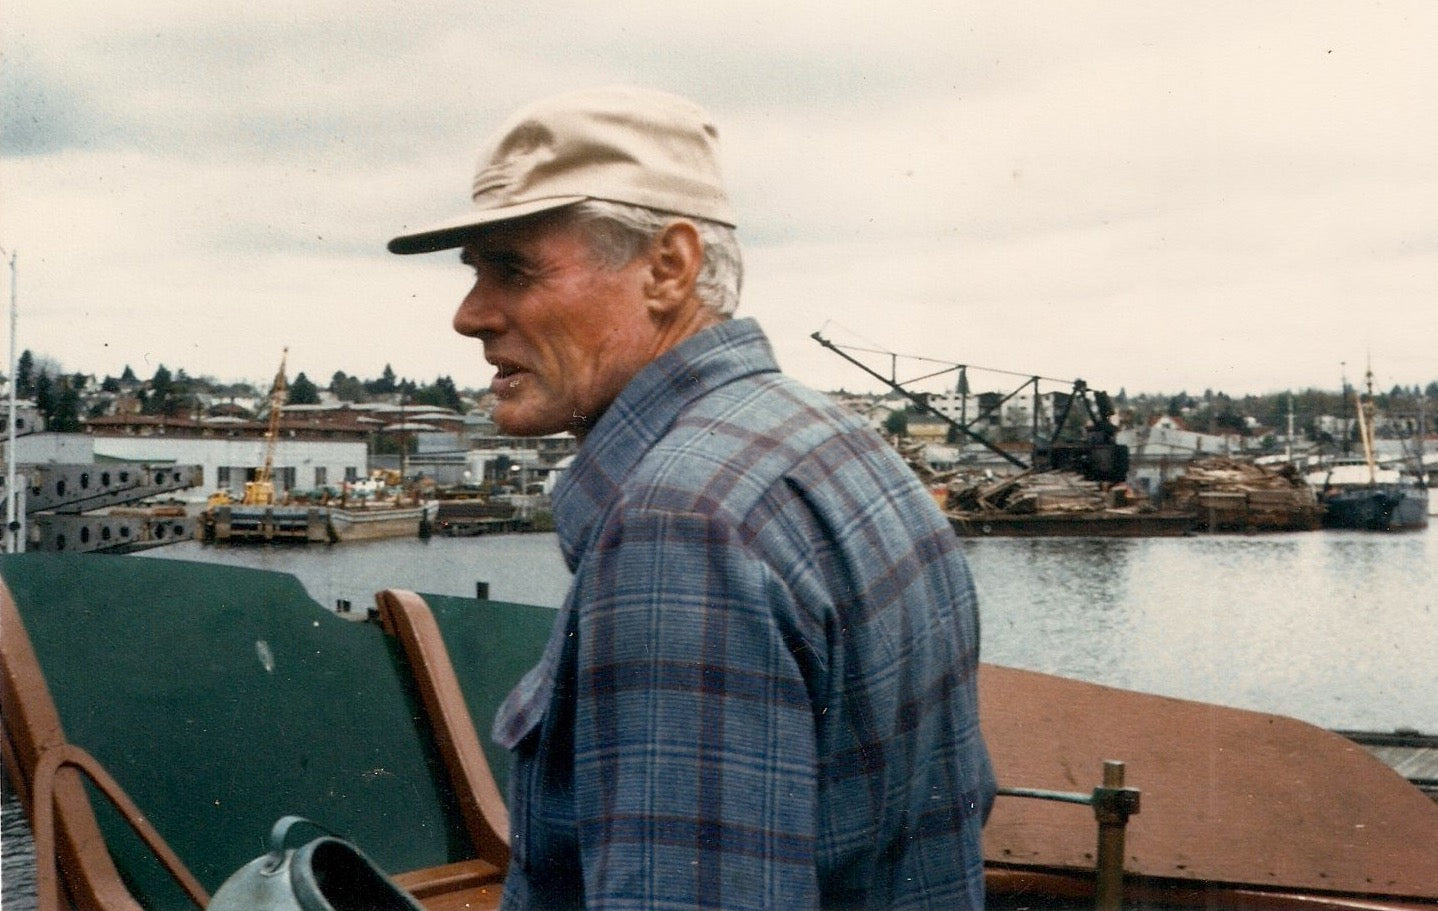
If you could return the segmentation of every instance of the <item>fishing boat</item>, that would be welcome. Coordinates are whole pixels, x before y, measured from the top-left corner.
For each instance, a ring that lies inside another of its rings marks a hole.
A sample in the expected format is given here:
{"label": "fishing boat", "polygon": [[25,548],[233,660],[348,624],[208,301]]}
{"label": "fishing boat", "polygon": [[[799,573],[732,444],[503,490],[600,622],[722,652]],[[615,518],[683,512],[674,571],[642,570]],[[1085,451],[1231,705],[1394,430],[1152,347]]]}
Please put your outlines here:
{"label": "fishing boat", "polygon": [[1428,525],[1429,490],[1414,476],[1398,467],[1376,465],[1371,459],[1344,459],[1335,461],[1308,475],[1317,492],[1323,509],[1323,527],[1381,531],[1420,529]]}
{"label": "fishing boat", "polygon": [[[359,619],[324,609],[287,574],[163,559],[36,553],[0,556],[0,699],[6,772],[33,825],[40,910],[124,911],[201,908],[228,875],[262,852],[262,835],[282,815],[300,814],[348,837],[431,911],[495,908],[509,857],[509,825],[501,795],[510,757],[481,738],[502,698],[542,651],[554,614],[552,608],[389,590],[378,593],[374,610]],[[1434,909],[1438,904],[1438,804],[1352,739],[1287,718],[1100,686],[986,663],[979,676],[984,731],[1002,790],[985,829],[985,871],[992,907],[1193,907],[1238,909]]]}
{"label": "fishing boat", "polygon": [[1317,491],[1323,510],[1323,527],[1375,531],[1394,531],[1426,528],[1428,521],[1428,490],[1424,483],[1421,460],[1413,472],[1401,465],[1380,464],[1375,452],[1375,417],[1372,367],[1366,371],[1366,395],[1354,394],[1357,406],[1357,426],[1363,450],[1363,458],[1341,458],[1332,460],[1309,473],[1308,481]]}

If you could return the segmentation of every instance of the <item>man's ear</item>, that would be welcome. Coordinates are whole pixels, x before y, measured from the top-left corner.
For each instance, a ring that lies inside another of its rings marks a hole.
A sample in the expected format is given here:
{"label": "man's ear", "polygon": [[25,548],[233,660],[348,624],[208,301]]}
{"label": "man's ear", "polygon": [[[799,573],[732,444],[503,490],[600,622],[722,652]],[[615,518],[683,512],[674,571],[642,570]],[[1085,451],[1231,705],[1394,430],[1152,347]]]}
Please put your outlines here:
{"label": "man's ear", "polygon": [[649,272],[644,286],[649,307],[658,314],[671,314],[692,297],[703,260],[703,246],[697,229],[693,223],[686,220],[679,220],[669,224],[654,241],[649,251]]}

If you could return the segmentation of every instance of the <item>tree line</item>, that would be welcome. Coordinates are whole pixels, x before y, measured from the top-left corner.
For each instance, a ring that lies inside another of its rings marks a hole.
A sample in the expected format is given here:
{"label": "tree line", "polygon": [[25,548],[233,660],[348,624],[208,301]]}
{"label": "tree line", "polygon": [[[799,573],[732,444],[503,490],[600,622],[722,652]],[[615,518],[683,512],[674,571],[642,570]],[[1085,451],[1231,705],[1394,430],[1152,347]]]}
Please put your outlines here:
{"label": "tree line", "polygon": [[[16,364],[16,396],[34,400],[49,429],[64,433],[81,430],[83,417],[105,415],[116,395],[127,394],[137,397],[141,414],[170,416],[195,415],[203,411],[200,395],[216,400],[245,398],[263,400],[270,393],[247,383],[224,383],[209,377],[192,377],[182,367],[173,372],[161,363],[150,378],[142,381],[128,364],[118,377],[105,376],[96,389],[90,388],[90,377],[81,373],[64,373],[52,359],[25,350]],[[1201,432],[1246,436],[1285,431],[1290,408],[1297,432],[1323,443],[1326,432],[1320,426],[1319,417],[1352,417],[1355,409],[1352,386],[1347,391],[1315,389],[1254,395],[1232,396],[1209,389],[1200,394],[1151,393],[1131,395],[1121,389],[1113,398],[1121,422],[1141,425],[1162,414],[1181,418],[1189,429]],[[335,370],[325,388],[342,402],[394,401],[466,411],[465,400],[479,397],[474,391],[460,391],[448,375],[425,384],[399,377],[388,363],[377,377],[368,379]],[[1438,429],[1438,383],[1437,379],[1423,387],[1398,385],[1374,395],[1374,407],[1409,432]],[[322,388],[301,371],[287,385],[286,404],[319,404]],[[893,416],[891,432],[899,432],[909,416],[907,408]]]}
{"label": "tree line", "polygon": [[[64,373],[52,359],[36,356],[27,348],[16,361],[16,397],[34,400],[48,430],[59,432],[79,432],[85,418],[108,414],[117,395],[130,395],[138,400],[140,414],[173,417],[198,415],[205,411],[202,396],[214,402],[241,399],[266,400],[272,389],[261,390],[248,383],[225,383],[206,376],[192,377],[182,368],[172,371],[161,363],[150,378],[142,381],[128,364],[118,377],[107,375],[93,389],[90,377],[82,373]],[[394,401],[449,409],[463,413],[466,409],[463,395],[450,376],[442,375],[426,385],[397,375],[388,363],[378,377],[368,380],[336,370],[326,388],[341,402]],[[321,388],[302,371],[286,382],[286,404],[320,404]]]}

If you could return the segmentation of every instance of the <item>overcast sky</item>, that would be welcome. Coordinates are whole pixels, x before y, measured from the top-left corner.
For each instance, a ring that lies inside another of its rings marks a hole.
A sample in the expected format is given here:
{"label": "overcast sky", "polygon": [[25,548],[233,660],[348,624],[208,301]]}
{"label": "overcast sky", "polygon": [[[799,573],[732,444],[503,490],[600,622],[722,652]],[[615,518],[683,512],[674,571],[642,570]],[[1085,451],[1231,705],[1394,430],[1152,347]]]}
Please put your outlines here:
{"label": "overcast sky", "polygon": [[[19,344],[73,371],[149,376],[159,364],[221,379],[268,380],[287,345],[290,368],[324,385],[335,370],[376,377],[385,364],[422,383],[447,374],[463,387],[489,383],[479,346],[447,328],[467,278],[454,253],[398,258],[383,251],[390,235],[463,210],[477,149],[514,107],[554,91],[622,81],[688,94],[715,115],[747,260],[743,312],[762,321],[787,371],[820,388],[873,388],[866,376],[809,339],[816,329],[840,342],[1134,391],[1257,392],[1338,385],[1342,363],[1356,381],[1370,355],[1379,388],[1438,380],[1438,2],[970,3],[745,2],[514,3],[330,0],[32,0],[0,5],[0,247],[18,254]],[[900,363],[900,379],[929,371],[929,365]]]}

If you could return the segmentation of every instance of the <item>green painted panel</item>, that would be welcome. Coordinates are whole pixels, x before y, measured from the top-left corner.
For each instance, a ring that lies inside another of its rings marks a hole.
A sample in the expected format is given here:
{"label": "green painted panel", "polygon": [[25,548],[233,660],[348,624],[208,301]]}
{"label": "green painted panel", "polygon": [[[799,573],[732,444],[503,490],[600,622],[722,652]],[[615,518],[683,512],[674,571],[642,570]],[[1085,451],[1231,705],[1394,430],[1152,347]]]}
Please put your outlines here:
{"label": "green painted panel", "polygon": [[[375,625],[341,618],[316,604],[291,575],[207,564],[120,556],[38,554],[0,556],[0,572],[11,589],[47,678],[68,739],[94,754],[134,799],[203,884],[212,891],[235,869],[264,851],[262,839],[275,819],[289,812],[307,816],[356,841],[383,868],[394,873],[471,857],[463,826],[410,679],[398,661],[396,645]],[[117,863],[147,908],[192,908],[102,799],[96,797],[97,813]]]}
{"label": "green painted panel", "polygon": [[539,660],[557,612],[546,607],[425,594],[424,598],[429,605],[439,627],[488,761],[501,792],[505,794],[511,763],[510,753],[490,740],[490,731],[496,711],[514,685]]}

